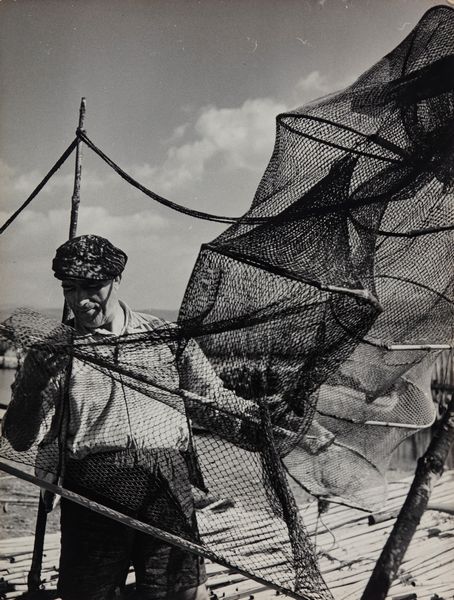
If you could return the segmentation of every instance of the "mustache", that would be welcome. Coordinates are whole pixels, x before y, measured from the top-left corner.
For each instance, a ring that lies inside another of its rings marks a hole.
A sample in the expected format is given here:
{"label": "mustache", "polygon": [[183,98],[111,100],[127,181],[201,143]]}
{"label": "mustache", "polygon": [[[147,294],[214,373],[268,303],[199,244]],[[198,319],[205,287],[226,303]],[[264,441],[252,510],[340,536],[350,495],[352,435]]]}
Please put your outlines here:
{"label": "mustache", "polygon": [[81,313],[91,311],[89,310],[94,310],[98,309],[99,311],[100,307],[98,305],[90,303],[89,303],[82,306],[76,307],[76,311]]}

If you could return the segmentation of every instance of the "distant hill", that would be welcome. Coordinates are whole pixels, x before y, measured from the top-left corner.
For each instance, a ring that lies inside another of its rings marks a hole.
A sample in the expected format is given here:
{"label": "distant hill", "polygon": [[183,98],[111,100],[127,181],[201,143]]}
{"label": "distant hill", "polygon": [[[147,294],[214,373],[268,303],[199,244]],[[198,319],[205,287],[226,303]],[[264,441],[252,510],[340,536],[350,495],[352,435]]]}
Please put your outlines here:
{"label": "distant hill", "polygon": [[[157,316],[165,320],[173,322],[177,320],[178,310],[162,309],[156,309],[152,308],[150,309],[134,309],[140,312],[151,314]],[[57,320],[60,320],[62,316],[62,308],[50,308],[46,309],[34,309],[48,316]],[[0,308],[0,322],[2,322],[10,316],[14,309],[15,308]]]}

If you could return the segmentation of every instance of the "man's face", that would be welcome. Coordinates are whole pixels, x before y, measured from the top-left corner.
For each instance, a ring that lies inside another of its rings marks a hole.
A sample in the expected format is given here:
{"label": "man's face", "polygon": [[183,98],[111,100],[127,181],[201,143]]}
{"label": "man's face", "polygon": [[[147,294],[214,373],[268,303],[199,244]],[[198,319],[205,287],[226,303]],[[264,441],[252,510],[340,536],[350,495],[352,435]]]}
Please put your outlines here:
{"label": "man's face", "polygon": [[117,277],[112,280],[93,281],[91,280],[76,280],[68,279],[62,281],[62,286],[65,299],[70,308],[73,312],[77,322],[87,328],[93,329],[106,326],[113,318],[118,307],[118,290],[121,277]]}

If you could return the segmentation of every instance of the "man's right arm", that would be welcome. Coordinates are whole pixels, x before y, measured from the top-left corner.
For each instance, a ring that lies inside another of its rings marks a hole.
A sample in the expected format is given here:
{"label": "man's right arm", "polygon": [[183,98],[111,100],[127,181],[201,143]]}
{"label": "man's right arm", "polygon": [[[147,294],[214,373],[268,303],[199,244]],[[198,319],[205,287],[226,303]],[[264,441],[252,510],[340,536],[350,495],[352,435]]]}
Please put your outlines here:
{"label": "man's right arm", "polygon": [[2,423],[2,434],[10,443],[14,450],[22,452],[29,450],[34,443],[40,443],[50,429],[55,415],[56,402],[61,386],[61,377],[58,373],[62,369],[51,362],[45,360],[36,352],[31,350],[27,355],[22,366],[18,372],[12,387],[12,397]]}

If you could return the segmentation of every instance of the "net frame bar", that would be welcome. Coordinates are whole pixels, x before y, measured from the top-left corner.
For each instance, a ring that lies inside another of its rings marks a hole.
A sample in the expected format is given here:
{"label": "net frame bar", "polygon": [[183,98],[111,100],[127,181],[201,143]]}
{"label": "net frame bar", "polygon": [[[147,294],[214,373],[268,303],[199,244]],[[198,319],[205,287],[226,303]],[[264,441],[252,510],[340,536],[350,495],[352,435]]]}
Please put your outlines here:
{"label": "net frame bar", "polygon": [[74,502],[99,514],[115,520],[136,530],[154,537],[185,550],[209,559],[216,563],[231,569],[246,577],[297,600],[312,600],[302,592],[295,593],[274,583],[247,572],[236,566],[234,567],[227,561],[223,561],[221,557],[200,545],[187,540],[182,544],[179,537],[154,527],[101,504],[55,484],[48,482],[5,463],[0,460],[0,470],[52,493]]}

